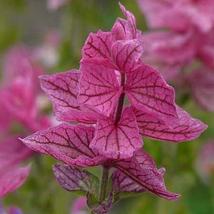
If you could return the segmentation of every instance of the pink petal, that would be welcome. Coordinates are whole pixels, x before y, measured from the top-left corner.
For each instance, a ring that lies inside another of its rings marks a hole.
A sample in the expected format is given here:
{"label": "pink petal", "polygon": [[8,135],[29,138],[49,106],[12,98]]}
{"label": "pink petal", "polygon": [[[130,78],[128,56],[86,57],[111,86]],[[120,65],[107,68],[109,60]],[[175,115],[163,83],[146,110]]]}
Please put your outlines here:
{"label": "pink petal", "polygon": [[71,71],[50,75],[44,75],[40,77],[41,86],[43,90],[47,93],[51,101],[53,102],[55,114],[57,118],[57,119],[68,122],[73,121],[87,123],[95,123],[96,121],[97,114],[95,112],[89,111],[89,109],[80,105],[77,99],[78,91],[78,84],[80,73],[76,70],[71,70]]}
{"label": "pink petal", "polygon": [[111,47],[115,41],[115,40],[113,37],[111,32],[107,32],[99,31],[96,33],[90,33],[84,45],[82,50],[82,54],[84,59],[93,58],[97,58],[101,59],[110,60],[111,58]]}
{"label": "pink petal", "polygon": [[145,189],[159,196],[169,200],[176,200],[179,196],[178,194],[172,193],[167,191],[164,182],[162,170],[160,172],[157,168],[152,158],[146,153],[142,150],[140,150],[136,152],[132,158],[125,160],[118,161],[116,164],[116,168],[117,168],[123,173],[126,175]]}
{"label": "pink petal", "polygon": [[144,64],[140,64],[135,70],[127,74],[127,80],[125,90],[129,99],[133,106],[140,110],[143,110],[155,115],[159,116],[162,120],[167,120],[170,118],[176,118],[177,116],[175,104],[175,96],[174,89],[166,83],[158,72],[152,68]]}
{"label": "pink petal", "polygon": [[178,119],[174,120],[173,121],[173,125],[172,123],[168,124],[165,122],[155,117],[151,114],[146,113],[139,110],[134,109],[140,132],[143,136],[147,136],[155,139],[167,141],[176,142],[190,141],[199,137],[202,132],[207,128],[207,125],[206,125],[199,120],[192,118],[188,113],[181,109],[182,108],[177,107]]}
{"label": "pink petal", "polygon": [[117,70],[120,70],[120,72],[124,72],[127,71],[127,72],[131,71],[134,67],[136,63],[140,58],[142,55],[143,50],[142,43],[137,40],[129,40],[125,41],[116,41],[112,47],[112,57],[114,62],[117,67]]}
{"label": "pink petal", "polygon": [[0,197],[3,197],[10,192],[12,192],[14,191],[22,185],[25,181],[28,176],[30,171],[30,167],[28,166],[26,167],[18,167],[20,168],[14,167],[15,168],[10,168],[8,172],[0,176]]}
{"label": "pink petal", "polygon": [[90,189],[90,182],[91,182],[90,178],[90,174],[86,171],[82,169],[75,167],[63,164],[56,164],[55,166],[54,164],[53,170],[56,178],[58,182],[61,186],[62,187],[68,191],[84,191],[84,188],[86,188]]}
{"label": "pink petal", "polygon": [[113,183],[113,188],[114,192],[118,193],[123,192],[143,192],[146,190],[143,187],[134,181],[126,175],[120,171],[118,170],[117,170],[113,173],[112,177]]}
{"label": "pink petal", "polygon": [[109,158],[127,158],[132,156],[135,150],[142,147],[142,143],[134,114],[130,108],[126,108],[123,113],[120,120],[116,125],[115,121],[109,118],[103,118],[102,120],[98,120],[97,129],[96,127],[95,137],[91,143],[90,146],[92,149]]}
{"label": "pink petal", "polygon": [[77,99],[78,87],[77,89],[80,73],[76,70],[72,70],[67,72],[50,75],[46,75],[40,76],[40,80],[42,89],[47,93],[54,105],[55,111],[56,109],[57,114],[60,114],[62,112],[66,112],[70,110],[70,109],[75,110],[73,109],[79,110],[79,105]]}
{"label": "pink petal", "polygon": [[120,7],[121,10],[126,18],[126,20],[124,19],[118,18],[114,25],[112,29],[112,33],[117,40],[141,39],[141,32],[138,31],[136,27],[136,20],[134,16],[130,11],[126,10],[126,9],[123,5],[119,3]]}
{"label": "pink petal", "polygon": [[74,126],[67,124],[62,124],[55,127],[50,128],[44,131],[40,131],[22,140],[24,144],[25,144],[30,148],[35,151],[50,155],[57,159],[62,161],[69,165],[80,166],[84,167],[87,166],[94,166],[102,162],[103,158],[99,156],[96,156],[96,154],[93,150],[89,148],[89,144],[94,136],[94,128],[78,125],[79,126]]}
{"label": "pink petal", "polygon": [[194,71],[189,75],[188,80],[189,83],[194,97],[200,106],[202,106],[205,110],[213,112],[214,110],[214,75],[213,71],[206,68],[201,68],[201,69],[202,70]]}
{"label": "pink petal", "polygon": [[88,62],[84,61],[81,63],[81,67],[80,69],[82,73],[82,75],[80,79],[80,93],[78,99],[80,103],[88,105],[92,107],[102,114],[109,116],[112,112],[114,108],[121,93],[121,89],[120,89],[118,81],[115,74],[114,70],[106,67],[101,64],[97,63],[92,62],[94,61]]}

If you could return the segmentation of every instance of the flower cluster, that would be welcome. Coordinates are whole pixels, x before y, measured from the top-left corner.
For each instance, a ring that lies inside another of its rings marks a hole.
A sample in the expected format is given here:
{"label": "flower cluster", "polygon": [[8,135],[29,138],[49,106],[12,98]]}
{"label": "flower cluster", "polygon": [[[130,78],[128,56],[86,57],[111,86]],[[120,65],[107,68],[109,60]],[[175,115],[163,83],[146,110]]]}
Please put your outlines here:
{"label": "flower cluster", "polygon": [[213,102],[214,104],[214,74],[212,70],[214,69],[214,41],[213,37],[214,29],[214,2],[210,0],[205,1],[203,0],[192,1],[194,0],[184,0],[172,1],[168,0],[164,1],[148,0],[138,0],[139,4],[147,19],[148,25],[151,29],[157,29],[153,32],[149,32],[144,35],[145,43],[145,60],[157,66],[167,80],[174,80],[180,79],[180,83],[190,91],[191,91],[195,99],[205,110],[214,111]]}
{"label": "flower cluster", "polygon": [[91,188],[94,179],[93,175],[82,168],[101,165],[105,169],[114,168],[112,175],[112,191],[107,195],[101,188],[98,206],[92,208],[94,213],[105,213],[111,207],[114,200],[112,194],[116,195],[122,192],[140,192],[149,191],[161,197],[171,200],[176,200],[179,196],[166,190],[163,177],[165,170],[157,168],[153,160],[142,148],[143,142],[141,136],[172,142],[181,142],[195,139],[206,129],[206,125],[191,116],[175,104],[175,96],[173,88],[167,84],[158,71],[143,63],[142,56],[143,50],[141,33],[136,27],[136,21],[133,14],[120,5],[122,11],[126,19],[118,18],[109,32],[98,31],[89,35],[82,50],[82,57],[79,70],[72,70],[62,73],[40,76],[41,88],[47,93],[54,106],[54,111],[57,118],[65,123],[36,133],[22,140],[26,145],[35,151],[50,155],[65,163],[54,165],[54,172],[57,179],[64,188],[70,191],[79,190],[86,191],[88,196],[95,194]]}
{"label": "flower cluster", "polygon": [[9,192],[13,191],[23,184],[28,175],[30,170],[30,166],[20,167],[21,162],[32,156],[33,152],[19,141],[18,138],[44,128],[50,126],[50,122],[48,118],[41,114],[38,103],[38,99],[40,92],[37,77],[43,73],[41,69],[34,62],[28,49],[24,47],[15,47],[9,51],[5,59],[3,79],[2,86],[0,90],[1,101],[0,102],[0,176],[0,197],[4,196]]}

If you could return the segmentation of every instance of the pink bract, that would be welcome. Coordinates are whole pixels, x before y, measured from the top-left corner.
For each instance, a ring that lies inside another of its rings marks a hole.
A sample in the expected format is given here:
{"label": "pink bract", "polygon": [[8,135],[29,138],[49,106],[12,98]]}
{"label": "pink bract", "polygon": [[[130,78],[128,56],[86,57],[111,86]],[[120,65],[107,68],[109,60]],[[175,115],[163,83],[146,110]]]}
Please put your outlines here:
{"label": "pink bract", "polygon": [[94,136],[94,129],[84,126],[77,126],[77,127],[70,125],[63,124],[56,127],[50,128],[47,130],[38,132],[22,140],[27,146],[36,151],[44,154],[48,154],[63,162],[72,166],[83,167],[95,166],[104,164],[113,167],[117,168],[141,186],[147,190],[161,197],[172,200],[176,199],[179,195],[172,193],[168,192],[165,187],[162,174],[157,169],[154,162],[149,155],[142,150],[136,151],[132,158],[127,159],[123,160],[117,159],[108,159],[93,152],[89,147],[89,145],[92,140]]}
{"label": "pink bract", "polygon": [[[87,175],[80,168],[100,165],[119,170],[114,181],[120,182],[120,177],[125,175],[125,180],[135,187],[129,189],[142,191],[147,190],[161,197],[171,200],[177,199],[179,195],[167,191],[163,179],[164,170],[157,168],[153,160],[142,148],[142,142],[138,133],[156,139],[178,142],[195,139],[206,129],[206,125],[198,120],[191,118],[189,114],[175,104],[175,98],[174,89],[168,85],[159,72],[143,63],[142,54],[143,53],[141,32],[137,30],[135,18],[133,14],[120,5],[122,11],[127,19],[118,19],[110,32],[99,31],[95,33],[91,33],[87,39],[82,50],[82,59],[80,65],[80,69],[52,75],[41,76],[41,86],[48,95],[53,103],[55,113],[58,119],[64,121],[82,123],[77,125],[66,123],[40,131],[22,140],[30,148],[35,151],[51,155],[69,166],[63,166],[63,173],[57,173],[63,187],[74,186],[66,179],[67,167],[76,172],[72,175]],[[108,207],[107,201],[99,210]],[[124,188],[122,182],[120,189]]]}
{"label": "pink bract", "polygon": [[[188,116],[185,117],[185,122],[194,120],[194,128],[188,130],[188,135],[182,134],[178,137],[177,132],[166,135],[163,132],[167,126],[172,132],[175,127],[171,124],[176,124],[183,129],[183,118],[178,116],[178,109],[175,103],[175,98],[174,89],[166,83],[158,71],[144,64],[141,59],[142,51],[142,39],[141,34],[136,28],[135,19],[133,15],[121,6],[122,11],[126,14],[127,20],[116,20],[117,26],[110,32],[104,32],[100,31],[90,34],[82,50],[83,57],[81,61],[80,70],[72,70],[67,72],[51,75],[46,75],[41,77],[41,85],[43,89],[49,96],[54,105],[54,109],[57,119],[68,122],[77,122],[91,124],[97,124],[95,128],[95,138],[89,146],[101,155],[112,158],[119,157],[124,158],[131,157],[136,150],[140,147],[140,140],[138,134],[138,128],[136,124],[136,117],[135,112],[128,114],[126,121],[132,121],[130,128],[127,125],[124,132],[124,126],[120,124],[122,119],[123,105],[131,105],[138,110],[148,114],[153,118],[151,123],[159,121],[164,126],[160,129],[156,126],[153,131],[152,137],[155,138],[179,142],[187,140],[191,140],[198,136],[206,127],[203,123]],[[134,142],[130,142],[131,137],[127,137],[124,133],[133,133],[134,138]],[[118,36],[120,31],[124,33]],[[172,41],[172,45],[176,42]],[[166,137],[159,137],[163,135]],[[129,102],[125,98],[127,97]]]}

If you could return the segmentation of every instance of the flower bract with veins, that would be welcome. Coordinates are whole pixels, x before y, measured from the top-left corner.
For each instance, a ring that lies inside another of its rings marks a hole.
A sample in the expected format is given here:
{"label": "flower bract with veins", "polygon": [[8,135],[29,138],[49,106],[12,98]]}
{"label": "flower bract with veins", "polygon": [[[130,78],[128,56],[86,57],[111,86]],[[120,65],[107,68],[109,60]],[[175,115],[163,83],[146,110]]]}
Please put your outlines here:
{"label": "flower bract with veins", "polygon": [[[44,75],[40,77],[42,89],[47,93],[53,104],[56,117],[64,123],[59,125],[36,133],[23,139],[24,143],[35,151],[50,155],[66,164],[54,166],[54,172],[58,181],[66,190],[73,191],[88,188],[89,184],[88,180],[91,176],[89,172],[82,168],[101,165],[107,168],[116,169],[112,175],[114,192],[123,191],[143,192],[147,190],[161,197],[171,200],[177,199],[178,195],[167,191],[164,182],[163,175],[165,170],[157,168],[153,160],[142,148],[142,142],[141,135],[165,141],[178,142],[192,140],[198,137],[205,129],[206,125],[191,116],[175,104],[175,96],[173,88],[166,83],[158,71],[143,63],[142,56],[142,34],[136,27],[136,21],[133,14],[120,5],[122,11],[126,19],[118,18],[110,32],[99,31],[89,35],[82,50],[82,58],[79,70],[72,70],[62,73],[50,75]],[[111,207],[111,196],[110,199],[101,203],[101,207],[96,207],[94,212],[98,213]]]}

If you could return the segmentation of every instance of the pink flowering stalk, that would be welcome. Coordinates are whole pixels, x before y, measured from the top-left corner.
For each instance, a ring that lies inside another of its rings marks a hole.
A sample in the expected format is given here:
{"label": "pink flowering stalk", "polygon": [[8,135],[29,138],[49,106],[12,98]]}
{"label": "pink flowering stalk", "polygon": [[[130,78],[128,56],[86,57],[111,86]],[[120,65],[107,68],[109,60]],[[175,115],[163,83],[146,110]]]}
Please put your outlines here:
{"label": "pink flowering stalk", "polygon": [[[40,95],[39,85],[37,79],[38,75],[42,74],[41,70],[32,60],[30,52],[24,47],[16,47],[11,50],[6,57],[5,61],[2,85],[0,92],[1,97],[0,108],[0,182],[0,198],[5,196],[8,193],[14,191],[24,183],[29,174],[30,166],[22,167],[19,164],[33,155],[32,151],[21,143],[18,138],[29,133],[48,127],[50,123],[46,116],[41,114],[37,100],[39,93]],[[16,130],[18,127],[22,129],[17,135]]]}
{"label": "pink flowering stalk", "polygon": [[[82,59],[80,63],[80,69],[52,75],[44,75],[40,77],[41,87],[48,95],[53,104],[56,117],[64,123],[36,133],[23,139],[24,143],[35,151],[50,155],[63,162],[54,166],[54,173],[60,185],[68,191],[84,191],[87,196],[87,204],[93,213],[107,213],[123,192],[133,192],[137,193],[147,191],[169,200],[174,200],[178,198],[178,194],[170,192],[166,189],[163,176],[166,171],[162,168],[158,169],[150,155],[146,153],[142,147],[143,143],[142,136],[176,143],[195,139],[206,129],[206,125],[197,119],[193,119],[190,115],[175,104],[175,96],[173,88],[166,83],[158,71],[143,63],[142,58],[143,45],[141,32],[137,30],[135,16],[120,4],[121,9],[126,19],[118,18],[109,33],[100,30],[96,33],[90,33],[82,49]],[[102,166],[103,170],[102,178],[99,180],[96,176],[84,169],[93,166]]]}
{"label": "pink flowering stalk", "polygon": [[213,36],[214,28],[214,1],[210,0],[206,1],[202,0],[192,1],[194,0],[184,0],[172,1],[168,0],[164,1],[156,0],[138,0],[139,4],[147,19],[148,25],[151,29],[157,29],[153,32],[149,32],[144,35],[145,47],[144,59],[145,61],[155,65],[161,72],[167,80],[176,80],[175,84],[181,85],[189,90],[193,95],[198,104],[208,111],[214,111],[213,102],[214,104],[214,93],[212,93],[214,89],[214,75],[213,71],[214,67],[214,40]]}

